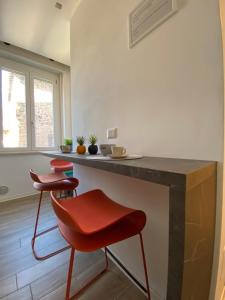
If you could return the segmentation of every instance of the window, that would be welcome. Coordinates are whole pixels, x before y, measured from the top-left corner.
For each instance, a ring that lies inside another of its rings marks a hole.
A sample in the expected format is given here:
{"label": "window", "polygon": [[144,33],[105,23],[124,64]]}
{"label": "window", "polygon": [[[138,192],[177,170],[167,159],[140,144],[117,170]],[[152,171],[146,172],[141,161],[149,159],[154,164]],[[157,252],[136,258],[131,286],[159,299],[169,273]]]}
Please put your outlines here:
{"label": "window", "polygon": [[0,151],[27,151],[46,149],[55,149],[59,141],[60,124],[59,123],[59,93],[58,76],[54,74],[43,71],[24,65],[16,63],[0,58]]}

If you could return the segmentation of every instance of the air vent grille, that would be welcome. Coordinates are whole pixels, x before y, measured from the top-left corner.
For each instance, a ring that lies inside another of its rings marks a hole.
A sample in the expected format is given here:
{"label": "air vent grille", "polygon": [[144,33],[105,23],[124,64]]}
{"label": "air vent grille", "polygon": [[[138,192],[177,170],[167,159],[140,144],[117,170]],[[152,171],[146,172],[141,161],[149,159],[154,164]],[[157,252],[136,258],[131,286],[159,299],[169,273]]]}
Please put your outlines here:
{"label": "air vent grille", "polygon": [[130,47],[132,47],[144,37],[164,21],[170,16],[177,10],[176,0],[144,0],[132,11],[129,18],[130,32]]}

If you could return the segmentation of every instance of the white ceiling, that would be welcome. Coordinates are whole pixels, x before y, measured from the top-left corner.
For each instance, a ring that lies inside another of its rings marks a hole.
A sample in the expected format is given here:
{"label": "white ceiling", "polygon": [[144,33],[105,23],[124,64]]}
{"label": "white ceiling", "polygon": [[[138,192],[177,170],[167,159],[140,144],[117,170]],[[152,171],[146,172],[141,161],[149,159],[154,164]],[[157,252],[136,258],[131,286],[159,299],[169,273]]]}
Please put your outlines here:
{"label": "white ceiling", "polygon": [[[65,64],[70,65],[70,20],[80,0],[0,0],[0,40],[1,40],[45,56]],[[64,5],[61,10],[55,8],[56,1]]]}

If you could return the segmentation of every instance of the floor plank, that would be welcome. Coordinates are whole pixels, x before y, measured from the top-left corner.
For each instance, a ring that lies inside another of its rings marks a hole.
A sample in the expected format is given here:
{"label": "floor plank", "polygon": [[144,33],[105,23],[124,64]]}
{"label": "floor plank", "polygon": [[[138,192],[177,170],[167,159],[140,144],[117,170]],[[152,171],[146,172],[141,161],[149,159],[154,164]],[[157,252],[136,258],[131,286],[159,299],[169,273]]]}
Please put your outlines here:
{"label": "floor plank", "polygon": [[17,276],[13,276],[2,280],[0,280],[0,298],[9,294],[17,290],[16,277]]}
{"label": "floor plank", "polygon": [[0,255],[3,254],[13,251],[16,251],[14,250],[20,248],[20,239],[18,238],[12,238],[14,239],[6,238],[1,238],[0,247]]}
{"label": "floor plank", "polygon": [[[55,229],[37,238],[35,242],[35,247],[38,249],[44,248],[45,247],[51,243],[61,241],[59,240],[64,240],[61,235],[58,229]],[[25,236],[20,239],[21,245],[21,247],[25,247],[30,246],[32,237],[33,237],[33,234],[29,235],[31,234]],[[53,223],[56,224],[56,223],[57,222]]]}
{"label": "floor plank", "polygon": [[65,284],[66,280],[66,276],[68,268],[68,264],[65,264],[61,266],[54,270],[54,274],[48,273],[44,276],[41,277],[35,281],[31,283],[31,286],[33,298],[35,300],[39,299],[51,293],[57,289],[61,286]]}
{"label": "floor plank", "polygon": [[127,288],[120,293],[115,299],[116,300],[128,300],[126,299],[133,300],[146,300],[146,296],[137,288],[134,286],[130,284]]}
{"label": "floor plank", "polygon": [[[33,255],[32,252],[30,244],[29,246],[18,249],[15,252],[3,255],[0,258],[0,277],[1,279],[7,277],[16,273],[19,273],[32,267],[40,263],[40,261],[36,260]],[[46,255],[51,252],[53,252],[59,249],[64,247],[66,244],[64,240],[60,240],[55,242],[46,244],[46,247],[42,248],[36,247],[37,251],[40,256],[45,255]]]}
{"label": "floor plank", "polygon": [[33,300],[32,298],[31,291],[29,286],[26,287],[15,292],[5,297],[1,298],[1,300]]}
{"label": "floor plank", "polygon": [[[46,295],[61,287],[65,285],[67,277],[68,267],[68,262],[66,263],[54,270],[54,274],[50,273],[48,273],[32,283],[31,284],[32,293],[35,300],[45,296]],[[77,277],[77,275],[85,271],[91,274],[91,273],[93,266],[93,259],[91,256],[84,253],[79,253],[76,257],[75,261],[74,262],[74,266],[73,277]],[[95,260],[94,264],[95,268],[94,275],[99,272],[99,268],[103,270],[103,266],[102,261],[104,258],[104,256],[102,252],[101,255],[98,255],[100,264],[102,265],[97,265]],[[75,284],[80,286],[79,282],[75,282],[77,283]],[[64,286],[63,289],[64,291]]]}
{"label": "floor plank", "polygon": [[65,264],[69,259],[69,252],[68,250],[61,253],[56,256],[49,258],[49,259],[42,262],[33,266],[22,271],[17,274],[17,278],[18,288],[21,288],[27,285],[41,277],[47,274],[55,271],[55,269],[61,265]]}
{"label": "floor plank", "polygon": [[92,285],[86,290],[84,292],[79,298],[79,300],[98,300],[105,297],[105,299],[110,300],[114,300],[121,291],[123,291],[127,288],[129,284],[129,280],[125,278],[122,281],[121,278],[116,274],[109,270]]}

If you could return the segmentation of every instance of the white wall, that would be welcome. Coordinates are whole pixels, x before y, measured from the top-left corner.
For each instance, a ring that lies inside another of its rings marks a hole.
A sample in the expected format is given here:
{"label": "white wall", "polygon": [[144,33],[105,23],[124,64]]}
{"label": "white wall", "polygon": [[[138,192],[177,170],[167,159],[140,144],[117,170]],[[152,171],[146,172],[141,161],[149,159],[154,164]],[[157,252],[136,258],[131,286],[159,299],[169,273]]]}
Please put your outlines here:
{"label": "white wall", "polygon": [[[223,161],[223,76],[221,36],[219,14],[219,5],[217,0],[178,0],[179,11],[132,49],[128,49],[128,14],[141,1],[135,0],[114,1],[110,0],[83,0],[73,18],[71,24],[71,69],[73,132],[73,136],[82,135],[97,134],[100,143],[106,142],[106,128],[117,127],[119,135],[116,142],[125,145],[130,153],[137,152],[153,156],[189,158]],[[218,253],[220,237],[222,176],[220,172],[218,177],[219,187],[218,192],[217,237],[215,251],[215,258],[219,257]],[[81,183],[87,181],[89,172],[87,169],[81,176]],[[121,193],[128,199],[129,195],[124,184]],[[215,259],[214,271],[214,287],[217,270],[217,260]],[[111,195],[116,197],[115,187],[112,183]],[[96,181],[91,181],[90,187],[97,183],[98,177],[96,172]],[[137,182],[136,187],[141,196],[141,186]],[[164,291],[157,290],[158,294],[164,295]],[[121,258],[124,251],[120,251]],[[139,202],[140,196],[135,199]]]}
{"label": "white wall", "polygon": [[125,144],[130,151],[138,151],[152,155],[176,157],[185,157],[220,160],[222,156],[222,147],[223,143],[222,134],[223,114],[222,89],[223,85],[222,76],[222,54],[219,18],[218,1],[210,0],[197,0],[181,1],[179,12],[154,31],[133,49],[128,49],[128,13],[141,1],[137,0],[112,1],[108,0],[84,0],[72,20],[71,27],[72,85],[73,117],[73,126],[75,133],[86,134],[94,131],[99,137],[100,141],[104,141],[106,137],[105,131],[107,127],[115,126],[119,128],[119,142]]}
{"label": "white wall", "polygon": [[31,195],[37,192],[33,188],[32,182],[30,178],[29,171],[31,168],[36,171],[41,173],[49,173],[50,171],[49,163],[50,159],[39,154],[16,154],[12,155],[0,155],[0,186],[8,186],[10,192],[4,195],[0,195],[0,202],[8,200],[13,200],[13,199]]}

